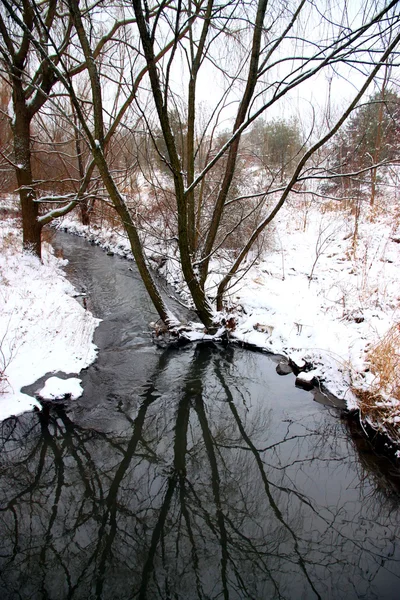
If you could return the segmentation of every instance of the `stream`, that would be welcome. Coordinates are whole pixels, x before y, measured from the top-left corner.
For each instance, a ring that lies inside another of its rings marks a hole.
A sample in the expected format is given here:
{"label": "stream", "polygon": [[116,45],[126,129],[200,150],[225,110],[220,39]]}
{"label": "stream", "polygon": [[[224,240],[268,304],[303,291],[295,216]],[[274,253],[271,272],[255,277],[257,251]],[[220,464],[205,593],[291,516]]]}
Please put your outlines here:
{"label": "stream", "polygon": [[156,318],[133,262],[108,255],[79,237],[58,233],[54,244],[69,261],[67,271],[74,284],[87,290],[87,307],[103,320],[94,337],[99,350],[97,361],[80,375],[85,392],[80,399],[46,405],[43,410],[17,416],[0,423],[0,599],[208,600],[227,599],[396,599],[400,597],[400,475],[388,459],[378,456],[359,431],[340,418],[340,409],[315,401],[312,394],[294,386],[294,375],[280,376],[276,373],[277,359],[264,353],[209,343],[164,350],[153,345],[147,324]]}

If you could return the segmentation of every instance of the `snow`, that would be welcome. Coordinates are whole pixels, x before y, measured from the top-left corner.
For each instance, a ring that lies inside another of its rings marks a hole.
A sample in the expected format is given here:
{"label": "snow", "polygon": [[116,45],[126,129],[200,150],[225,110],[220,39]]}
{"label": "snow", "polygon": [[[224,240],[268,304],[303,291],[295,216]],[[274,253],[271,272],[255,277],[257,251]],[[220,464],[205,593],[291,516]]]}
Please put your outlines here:
{"label": "snow", "polygon": [[78,398],[83,394],[83,389],[81,386],[81,379],[75,378],[61,379],[57,377],[50,377],[46,382],[44,387],[37,392],[37,394],[40,398],[49,400],[54,399],[60,399],[69,398],[73,400]]}
{"label": "snow", "polygon": [[317,368],[307,372],[302,372],[297,376],[297,380],[306,383],[311,383],[312,381],[320,376],[320,372]]}
{"label": "snow", "polygon": [[[9,220],[0,223],[0,296],[2,308],[0,315],[0,372],[5,372],[0,381],[0,419],[4,419],[12,415],[17,415],[39,405],[35,399],[20,392],[21,388],[33,383],[48,372],[63,371],[69,373],[77,373],[96,359],[96,348],[92,341],[94,330],[99,322],[73,298],[75,291],[64,275],[62,267],[67,262],[54,256],[49,244],[43,243],[43,265],[35,256],[21,252],[21,242],[20,235],[14,223]],[[77,395],[77,385],[73,378],[64,383],[64,394]]]}

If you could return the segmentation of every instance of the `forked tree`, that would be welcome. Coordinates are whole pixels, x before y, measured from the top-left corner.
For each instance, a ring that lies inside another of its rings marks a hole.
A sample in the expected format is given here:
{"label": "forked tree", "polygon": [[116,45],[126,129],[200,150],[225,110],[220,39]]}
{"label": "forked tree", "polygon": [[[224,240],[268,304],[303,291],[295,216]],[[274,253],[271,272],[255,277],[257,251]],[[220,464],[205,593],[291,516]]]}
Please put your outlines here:
{"label": "forked tree", "polygon": [[[77,90],[63,62],[49,56],[37,41],[35,47],[49,71],[54,73],[70,97],[82,131],[108,194],[127,232],[140,273],[161,319],[169,325],[174,323],[148,268],[135,217],[113,175],[107,156],[107,145],[118,126],[122,126],[131,109],[140,114],[170,176],[165,185],[171,187],[174,197],[181,271],[200,319],[209,331],[216,328],[219,318],[214,309],[222,310],[224,298],[257,240],[285,203],[294,186],[316,176],[310,167],[310,160],[339,130],[381,70],[390,66],[400,39],[399,17],[396,0],[377,7],[374,1],[350,15],[347,2],[321,7],[305,0],[297,2],[235,1],[226,3],[213,0],[173,0],[150,5],[144,0],[118,3],[114,8],[124,25],[110,41],[109,52],[98,56],[96,50],[101,31],[114,18],[111,6],[66,0],[72,22],[70,39],[74,54],[86,68],[90,83],[91,119],[85,116]],[[232,195],[242,135],[260,116],[267,116],[296,93],[317,83],[326,71],[330,78],[333,70],[357,83],[357,90],[333,126],[309,133],[309,140],[277,187],[261,187],[239,195]],[[258,221],[231,258],[228,268],[220,277],[217,292],[210,292],[208,287],[213,259],[227,235],[234,235],[238,224],[254,212],[256,202]],[[226,116],[232,120],[231,130],[222,146],[205,153],[200,150]],[[239,212],[237,223],[221,238],[221,230],[237,204],[245,206],[249,205],[248,213]],[[174,133],[176,109],[183,106],[184,137]],[[206,85],[209,89],[209,118],[205,120],[199,109]],[[110,88],[118,91],[117,109],[111,118],[108,94]],[[115,58],[117,46],[127,58],[125,62]],[[155,139],[154,116],[163,144]],[[211,190],[205,207],[203,190]]]}
{"label": "forked tree", "polygon": [[[239,2],[223,4],[210,0],[204,3],[204,13],[201,19],[190,21],[195,4],[179,2],[160,6],[154,19],[149,19],[147,4],[141,0],[133,0],[143,54],[146,61],[153,102],[159,120],[166,149],[165,162],[171,171],[176,201],[178,242],[183,275],[200,318],[207,327],[212,327],[215,317],[207,291],[207,279],[210,273],[210,261],[219,246],[218,234],[226,212],[233,210],[235,202],[273,196],[276,204],[263,215],[222,277],[215,295],[217,309],[222,311],[224,295],[255,242],[285,203],[294,185],[310,176],[306,169],[312,156],[336,133],[356,106],[382,67],[388,64],[399,41],[399,17],[394,10],[396,3],[389,3],[369,19],[357,14],[350,25],[342,19],[347,6],[326,7],[327,20],[310,2],[284,3],[261,0],[244,5]],[[254,121],[303,85],[312,85],[312,80],[331,67],[349,69],[358,68],[361,61],[364,68],[358,91],[345,108],[336,123],[300,153],[288,179],[276,189],[262,190],[237,198],[229,198],[239,153],[241,135]],[[236,106],[231,134],[225,144],[200,168],[196,161],[198,141],[208,133],[198,130],[198,94],[201,69],[206,71],[212,96],[220,92],[214,103],[213,117],[217,118],[224,104],[235,98]],[[180,153],[170,120],[171,111],[177,104],[177,93],[186,104],[186,153]],[[207,177],[213,178],[214,167],[220,161],[224,167],[207,213],[200,222],[194,217],[200,213],[201,189]],[[166,29],[174,32],[176,43],[161,67],[154,62],[157,41]],[[189,19],[190,26],[188,35],[182,38],[178,35]],[[177,87],[173,73],[183,73],[183,79]],[[382,22],[386,31],[392,33],[382,38]],[[224,86],[217,75],[222,69]],[[236,50],[236,61],[229,53]]]}

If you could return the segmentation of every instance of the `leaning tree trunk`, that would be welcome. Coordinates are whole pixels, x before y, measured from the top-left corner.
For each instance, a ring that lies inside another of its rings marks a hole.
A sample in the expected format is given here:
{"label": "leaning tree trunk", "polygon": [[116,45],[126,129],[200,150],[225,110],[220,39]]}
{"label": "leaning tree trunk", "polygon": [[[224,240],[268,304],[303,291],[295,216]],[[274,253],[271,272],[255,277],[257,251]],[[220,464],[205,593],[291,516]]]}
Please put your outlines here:
{"label": "leaning tree trunk", "polygon": [[92,151],[97,166],[104,185],[117,212],[120,218],[128,237],[133,255],[138,269],[143,282],[153,304],[161,319],[167,326],[176,325],[177,321],[169,311],[154,281],[147,264],[137,230],[126,205],[109,171],[108,165],[100,148],[94,147]]}
{"label": "leaning tree trunk", "polygon": [[33,185],[31,162],[30,133],[30,124],[31,120],[30,115],[26,107],[24,98],[19,96],[24,93],[21,88],[21,94],[18,93],[19,90],[14,90],[14,105],[15,115],[13,123],[14,151],[14,157],[16,168],[16,174],[21,208],[22,220],[23,242],[23,248],[30,251],[41,259],[41,235],[42,225],[38,222],[39,212],[39,206],[35,201],[35,191]]}

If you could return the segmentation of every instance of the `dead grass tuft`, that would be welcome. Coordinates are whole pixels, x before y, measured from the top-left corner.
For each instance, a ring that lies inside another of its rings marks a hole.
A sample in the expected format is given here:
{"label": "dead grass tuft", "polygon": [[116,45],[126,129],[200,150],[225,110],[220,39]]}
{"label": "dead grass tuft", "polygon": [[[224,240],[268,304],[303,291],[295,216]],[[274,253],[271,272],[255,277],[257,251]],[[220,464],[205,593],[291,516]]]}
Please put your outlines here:
{"label": "dead grass tuft", "polygon": [[19,248],[19,239],[16,233],[10,231],[0,239],[0,248],[1,252],[5,252],[10,251],[14,253],[18,252]]}
{"label": "dead grass tuft", "polygon": [[386,396],[390,396],[393,399],[400,401],[400,323],[395,323],[389,330],[383,338],[374,346],[368,351],[368,364],[376,379],[375,387],[377,391],[382,391]]}
{"label": "dead grass tuft", "polygon": [[8,378],[6,374],[6,370],[10,363],[13,357],[12,352],[13,348],[8,354],[5,349],[6,343],[6,337],[8,333],[8,329],[9,323],[3,336],[0,340],[0,395],[4,394],[9,390],[9,385]]}
{"label": "dead grass tuft", "polygon": [[385,336],[368,351],[367,362],[369,369],[373,376],[373,380],[368,389],[362,389],[355,387],[354,391],[358,397],[361,415],[363,419],[368,417],[372,423],[384,426],[389,432],[392,438],[400,443],[400,323],[395,323],[388,331]]}

